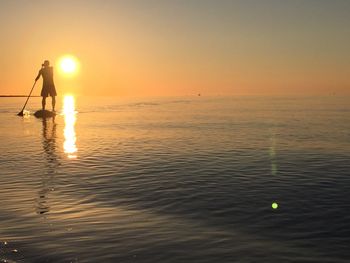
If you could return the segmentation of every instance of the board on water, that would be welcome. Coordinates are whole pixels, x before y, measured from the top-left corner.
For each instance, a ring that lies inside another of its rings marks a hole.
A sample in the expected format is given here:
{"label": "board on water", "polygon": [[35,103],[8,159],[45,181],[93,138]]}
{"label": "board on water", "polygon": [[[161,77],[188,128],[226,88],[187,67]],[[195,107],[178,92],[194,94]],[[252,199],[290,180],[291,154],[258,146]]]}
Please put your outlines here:
{"label": "board on water", "polygon": [[55,116],[56,114],[55,112],[46,110],[39,110],[35,112],[34,115],[35,117],[40,118],[50,118]]}

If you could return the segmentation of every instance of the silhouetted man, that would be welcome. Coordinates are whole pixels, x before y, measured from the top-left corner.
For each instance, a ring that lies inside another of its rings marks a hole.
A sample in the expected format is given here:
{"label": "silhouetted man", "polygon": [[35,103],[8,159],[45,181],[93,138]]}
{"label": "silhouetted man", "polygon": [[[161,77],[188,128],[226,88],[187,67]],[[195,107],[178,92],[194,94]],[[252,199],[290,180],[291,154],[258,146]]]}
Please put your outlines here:
{"label": "silhouetted man", "polygon": [[36,82],[42,75],[43,79],[43,84],[41,92],[42,100],[42,109],[45,110],[46,101],[46,97],[51,96],[52,100],[52,110],[55,111],[55,106],[56,102],[55,98],[57,94],[56,91],[53,79],[53,67],[50,67],[50,64],[48,60],[45,60],[35,80]]}

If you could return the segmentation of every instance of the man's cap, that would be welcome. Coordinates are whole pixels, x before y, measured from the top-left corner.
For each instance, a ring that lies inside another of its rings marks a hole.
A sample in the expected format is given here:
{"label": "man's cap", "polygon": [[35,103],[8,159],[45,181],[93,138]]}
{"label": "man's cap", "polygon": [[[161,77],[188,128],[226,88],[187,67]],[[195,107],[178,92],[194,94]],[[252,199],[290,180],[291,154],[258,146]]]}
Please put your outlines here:
{"label": "man's cap", "polygon": [[43,66],[49,66],[50,64],[51,63],[47,60],[46,59],[42,65]]}

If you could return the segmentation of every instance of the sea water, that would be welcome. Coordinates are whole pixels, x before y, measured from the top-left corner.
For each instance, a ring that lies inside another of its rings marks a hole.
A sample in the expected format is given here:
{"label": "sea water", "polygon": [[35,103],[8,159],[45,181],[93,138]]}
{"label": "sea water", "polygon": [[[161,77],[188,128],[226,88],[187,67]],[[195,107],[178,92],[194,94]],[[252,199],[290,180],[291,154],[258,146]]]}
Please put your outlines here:
{"label": "sea water", "polygon": [[23,117],[16,116],[22,105],[24,98],[0,98],[0,262],[9,262],[350,262],[350,98],[332,96],[324,97],[198,97],[175,98],[143,98],[135,99],[70,97],[60,99],[56,118],[38,119],[32,115],[40,106],[40,98],[32,98],[27,108],[30,114]]}

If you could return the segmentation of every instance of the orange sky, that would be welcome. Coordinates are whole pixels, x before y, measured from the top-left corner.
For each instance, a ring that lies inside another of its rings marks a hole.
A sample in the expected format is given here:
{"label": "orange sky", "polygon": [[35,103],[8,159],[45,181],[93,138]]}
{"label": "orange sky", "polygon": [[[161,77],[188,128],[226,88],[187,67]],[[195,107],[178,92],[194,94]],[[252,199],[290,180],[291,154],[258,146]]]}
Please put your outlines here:
{"label": "orange sky", "polygon": [[[54,65],[64,54],[71,54],[78,58],[81,66],[78,74],[69,78],[55,69],[55,82],[59,94],[68,93],[88,95],[117,96],[161,96],[205,94],[212,95],[275,95],[350,94],[350,31],[350,2],[341,0],[331,1],[316,0],[304,1],[279,1],[275,0],[253,1],[157,1],[153,0],[131,1],[16,1],[2,0],[0,4],[1,53],[0,68],[0,94],[27,94],[44,59],[49,59]],[[41,81],[33,93],[39,94]]]}

